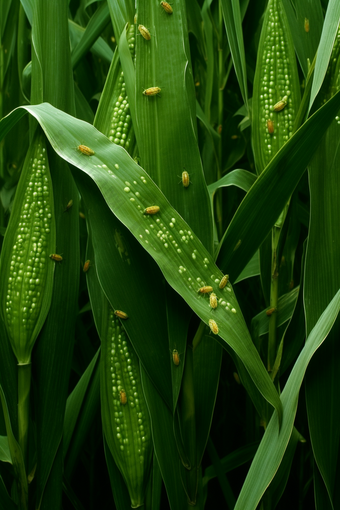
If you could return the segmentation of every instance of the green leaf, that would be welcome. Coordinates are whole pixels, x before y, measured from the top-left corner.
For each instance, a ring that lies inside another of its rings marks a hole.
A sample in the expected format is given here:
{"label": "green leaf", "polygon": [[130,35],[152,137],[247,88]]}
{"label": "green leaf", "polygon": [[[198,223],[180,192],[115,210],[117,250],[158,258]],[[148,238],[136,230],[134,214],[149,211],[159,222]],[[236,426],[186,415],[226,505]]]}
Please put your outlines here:
{"label": "green leaf", "polygon": [[221,4],[222,8],[224,22],[228,39],[229,46],[232,57],[235,70],[242,96],[244,103],[247,105],[248,100],[246,62],[243,37],[241,16],[239,0],[222,0]]}
{"label": "green leaf", "polygon": [[235,186],[247,192],[248,192],[257,179],[256,175],[248,171],[240,169],[237,169],[230,172],[226,175],[217,181],[209,185],[208,188],[210,195],[211,201],[212,201],[215,193],[219,188],[231,186]]}
{"label": "green leaf", "polygon": [[340,3],[336,0],[330,0],[328,6],[322,30],[321,38],[319,44],[313,78],[312,87],[309,105],[309,112],[320,89],[324,79],[330,59],[331,53],[338,29],[340,16]]}
{"label": "green leaf", "polygon": [[258,248],[262,243],[277,219],[295,188],[317,148],[322,136],[334,117],[334,112],[340,108],[340,93],[339,92],[311,117],[303,125],[281,149],[258,178],[241,203],[220,244],[220,251],[217,262],[231,277],[232,282],[237,277]]}
{"label": "green leaf", "polygon": [[[282,0],[287,16],[297,56],[305,77],[307,77],[308,71],[308,58],[311,65],[319,44],[323,23],[323,15],[322,6],[320,0],[314,0],[312,3],[308,0],[301,0],[293,5],[292,0]],[[308,20],[308,24],[305,28],[306,18]],[[307,26],[309,31],[306,31]]]}
{"label": "green leaf", "polygon": [[151,419],[152,433],[156,456],[168,496],[169,503],[172,510],[185,510],[188,506],[187,499],[179,473],[179,469],[180,461],[178,455],[173,429],[173,416],[146,374],[142,368],[141,372],[143,388],[148,404],[149,411]]}
{"label": "green leaf", "polygon": [[[116,146],[91,126],[68,115],[54,108],[49,104],[24,107],[38,119],[57,153],[86,173],[95,181],[108,205],[120,221],[125,224],[143,247],[154,259],[173,288],[183,297],[198,316],[208,325],[210,319],[217,321],[220,337],[231,346],[240,358],[262,394],[280,413],[281,405],[278,395],[253,344],[230,284],[221,291],[217,286],[223,275],[216,266],[212,258],[189,227],[169,203],[143,169],[136,164],[121,147]],[[212,284],[221,303],[215,311],[210,311],[206,295],[198,295],[199,286]],[[86,156],[77,150],[79,139],[88,140],[96,155]],[[152,206],[156,203],[160,212],[151,216],[143,213],[148,206]],[[8,116],[0,122],[0,133],[6,132],[7,122],[11,125],[12,117]],[[116,193],[112,194],[113,185]]]}
{"label": "green leaf", "polygon": [[5,462],[12,464],[12,462],[9,447],[7,436],[0,436],[0,461]]}
{"label": "green leaf", "polygon": [[[309,169],[309,178],[311,197],[311,213],[305,267],[304,300],[307,334],[311,331],[320,313],[340,287],[340,278],[338,270],[338,250],[340,250],[340,240],[337,232],[335,219],[338,214],[338,201],[334,191],[339,187],[338,172],[340,158],[339,125],[335,119],[323,139]],[[331,503],[336,507],[337,466],[339,458],[339,432],[340,414],[336,384],[340,367],[340,354],[339,343],[340,323],[338,319],[327,341],[317,353],[307,372],[306,383],[306,397],[309,431],[315,460],[326,487]],[[328,419],[321,418],[328,415]]]}
{"label": "green leaf", "polygon": [[[299,287],[296,287],[295,289],[288,293],[281,296],[278,300],[278,307],[277,312],[272,312],[277,314],[277,327],[281,326],[291,318],[296,302],[299,290]],[[266,334],[269,330],[269,318],[266,313],[266,309],[262,311],[252,319],[252,326],[255,327],[259,336]]]}
{"label": "green leaf", "polygon": [[259,251],[256,251],[252,258],[234,282],[235,284],[243,280],[251,277],[260,275],[259,255]]}
{"label": "green leaf", "polygon": [[[110,18],[108,6],[105,1],[97,10],[90,20],[80,40],[77,45],[73,50],[72,55],[72,68],[75,68],[77,64],[82,57],[96,41],[109,22]],[[113,53],[110,47],[101,39],[99,41],[106,46],[105,51],[102,52],[102,57],[106,57],[110,63],[112,59]]]}
{"label": "green leaf", "polygon": [[[94,390],[97,395],[97,400],[99,405],[99,356],[100,350],[99,348],[74,389],[67,399],[64,421],[63,450],[63,454],[64,458],[69,455],[69,449],[75,449],[74,441],[83,444],[86,437],[84,431],[81,438],[78,437],[81,432],[79,429],[79,423],[84,413],[86,414],[90,393]],[[85,421],[90,427],[93,421],[89,415]],[[93,410],[98,411],[98,405],[95,405]],[[75,436],[77,437],[75,441]]]}
{"label": "green leaf", "polygon": [[308,365],[315,352],[323,342],[332,328],[340,309],[340,292],[339,290],[319,319],[317,323],[307,338],[306,343],[292,370],[281,395],[283,407],[283,420],[279,435],[277,431],[277,413],[274,412],[255,456],[235,506],[235,510],[255,510],[267,487],[271,482],[280,465],[291,436],[297,408],[299,391]]}
{"label": "green leaf", "polygon": [[[177,0],[171,4],[174,12],[171,16],[166,16],[158,2],[139,2],[137,14],[153,35],[149,41],[137,36],[136,51],[136,116],[138,127],[136,135],[141,164],[153,180],[157,184],[171,204],[191,227],[208,251],[212,252],[212,215],[197,140],[196,115],[196,99],[194,81],[190,61],[185,3]],[[143,89],[155,86],[161,87],[160,97],[148,97],[142,94]],[[187,188],[182,185],[182,174],[184,170],[188,172],[191,183]]]}

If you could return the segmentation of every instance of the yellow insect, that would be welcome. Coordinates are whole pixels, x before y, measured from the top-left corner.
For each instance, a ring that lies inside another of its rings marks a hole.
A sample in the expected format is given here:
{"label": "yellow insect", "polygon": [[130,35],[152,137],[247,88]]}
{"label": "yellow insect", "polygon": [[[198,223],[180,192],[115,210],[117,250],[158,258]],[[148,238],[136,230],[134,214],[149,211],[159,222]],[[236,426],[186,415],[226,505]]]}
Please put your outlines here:
{"label": "yellow insect", "polygon": [[210,286],[205,286],[203,287],[202,287],[197,291],[202,294],[207,294],[212,292],[213,290],[214,289]]}
{"label": "yellow insect", "polygon": [[127,396],[125,391],[124,390],[120,390],[120,402],[122,405],[126,405],[127,401]]}
{"label": "yellow insect", "polygon": [[151,36],[149,30],[144,26],[140,24],[138,25],[138,29],[140,33],[144,39],[149,40],[151,39]]}
{"label": "yellow insect", "polygon": [[93,150],[88,147],[84,145],[79,145],[78,148],[79,151],[83,154],[87,156],[92,156],[96,153]]}
{"label": "yellow insect", "polygon": [[168,2],[164,1],[161,1],[160,4],[163,8],[166,13],[168,14],[172,14],[173,12],[173,10],[171,6]]}
{"label": "yellow insect", "polygon": [[81,212],[79,212],[79,216],[81,219],[85,219],[85,215]]}
{"label": "yellow insect", "polygon": [[154,96],[158,95],[161,91],[161,88],[159,87],[152,87],[148,88],[143,91],[143,95],[148,96]]}
{"label": "yellow insect", "polygon": [[73,205],[73,201],[72,199],[70,200],[69,201],[66,206],[65,211],[68,211]]}
{"label": "yellow insect", "polygon": [[267,126],[268,132],[269,134],[273,134],[274,132],[274,124],[272,120],[270,119],[268,119],[267,122]]}
{"label": "yellow insect", "polygon": [[212,292],[209,297],[210,307],[214,309],[216,309],[218,304],[217,299],[217,298],[216,294]]}
{"label": "yellow insect", "polygon": [[229,275],[224,275],[221,280],[219,284],[219,288],[222,289],[227,285],[229,279]]}
{"label": "yellow insect", "polygon": [[282,111],[285,107],[287,104],[288,100],[288,96],[286,95],[282,98],[283,99],[279,101],[274,105],[273,110],[276,112]]}
{"label": "yellow insect", "polygon": [[180,363],[180,359],[178,351],[175,348],[172,353],[173,364],[174,363],[177,367]]}
{"label": "yellow insect", "polygon": [[124,312],[120,310],[116,310],[115,312],[114,310],[114,314],[118,317],[125,320],[126,319],[128,319],[128,315]]}
{"label": "yellow insect", "polygon": [[83,268],[83,272],[87,272],[89,270],[90,264],[90,260],[87,260],[84,264]]}
{"label": "yellow insect", "polygon": [[212,332],[216,335],[219,333],[219,329],[216,322],[212,319],[210,319],[209,322],[209,326]]}
{"label": "yellow insect", "polygon": [[309,19],[307,18],[305,18],[304,23],[304,28],[306,33],[310,32],[309,31]]}
{"label": "yellow insect", "polygon": [[188,188],[190,184],[189,173],[187,171],[183,171],[182,174],[182,183],[185,188]]}
{"label": "yellow insect", "polygon": [[158,206],[149,206],[144,210],[144,214],[152,215],[158,213],[160,211],[160,207]]}
{"label": "yellow insect", "polygon": [[56,262],[60,262],[64,259],[63,258],[61,255],[57,254],[50,254],[49,256],[51,260],[58,261]]}
{"label": "yellow insect", "polygon": [[277,311],[275,307],[271,308],[267,310],[266,309],[266,314],[267,316],[271,316],[273,313]]}

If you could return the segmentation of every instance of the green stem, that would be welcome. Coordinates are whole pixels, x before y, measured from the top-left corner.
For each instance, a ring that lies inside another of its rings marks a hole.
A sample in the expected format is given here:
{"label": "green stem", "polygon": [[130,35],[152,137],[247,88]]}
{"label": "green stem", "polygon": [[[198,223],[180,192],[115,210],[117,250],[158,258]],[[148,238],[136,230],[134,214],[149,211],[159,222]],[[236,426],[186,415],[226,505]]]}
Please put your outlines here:
{"label": "green stem", "polygon": [[274,365],[275,360],[276,356],[276,340],[277,318],[278,294],[278,278],[279,274],[278,272],[277,249],[281,229],[277,227],[273,227],[272,232],[272,273],[271,278],[270,301],[270,309],[272,312],[269,318],[269,328],[268,349],[268,353],[267,364],[268,372],[271,372]]}
{"label": "green stem", "polygon": [[18,366],[18,418],[19,440],[19,444],[21,448],[24,462],[27,469],[27,450],[28,440],[29,418],[29,412],[30,408],[29,404],[30,396],[31,372],[31,363],[21,365],[20,363]]}

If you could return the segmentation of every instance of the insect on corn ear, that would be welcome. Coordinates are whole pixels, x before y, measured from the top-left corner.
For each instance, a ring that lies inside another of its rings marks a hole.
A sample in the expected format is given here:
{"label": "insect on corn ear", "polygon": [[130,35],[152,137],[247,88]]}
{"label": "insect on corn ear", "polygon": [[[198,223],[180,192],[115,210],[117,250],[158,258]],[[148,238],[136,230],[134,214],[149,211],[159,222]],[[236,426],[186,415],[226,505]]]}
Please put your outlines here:
{"label": "insect on corn ear", "polygon": [[93,150],[88,147],[84,145],[79,145],[78,148],[79,151],[83,154],[87,156],[92,156],[96,153]]}
{"label": "insect on corn ear", "polygon": [[267,126],[268,132],[269,134],[273,134],[274,132],[274,124],[272,120],[270,119],[268,119],[267,122]]}
{"label": "insect on corn ear", "polygon": [[150,206],[146,208],[143,213],[144,214],[152,215],[158,213],[160,211],[160,207],[158,206]]}
{"label": "insect on corn ear", "polygon": [[57,262],[61,262],[63,259],[63,257],[59,254],[50,254],[49,257],[50,259],[55,261]]}
{"label": "insect on corn ear", "polygon": [[157,96],[161,92],[161,88],[159,87],[151,87],[144,90],[143,91],[143,95],[148,96]]}
{"label": "insect on corn ear", "polygon": [[120,390],[120,402],[122,405],[126,405],[127,403],[127,396],[125,390]]}
{"label": "insect on corn ear", "polygon": [[145,40],[150,40],[151,38],[151,36],[149,30],[144,26],[140,24],[138,25],[138,29],[140,33]]}
{"label": "insect on corn ear", "polygon": [[227,285],[229,279],[229,275],[224,275],[221,280],[219,284],[219,288],[222,289]]}
{"label": "insect on corn ear", "polygon": [[307,18],[305,18],[304,23],[304,29],[307,34],[309,31],[309,19]]}
{"label": "insect on corn ear", "polygon": [[120,318],[126,320],[124,319],[128,319],[128,315],[124,312],[120,310],[115,310],[114,313],[116,316]]}
{"label": "insect on corn ear", "polygon": [[171,6],[168,2],[164,1],[161,1],[160,4],[164,10],[167,14],[172,14],[173,12],[173,10]]}
{"label": "insect on corn ear", "polygon": [[287,95],[283,97],[282,100],[278,101],[275,105],[274,104],[273,111],[278,112],[283,110],[287,104],[288,100],[288,96]]}
{"label": "insect on corn ear", "polygon": [[83,268],[83,272],[85,272],[85,273],[89,270],[90,264],[90,260],[86,260],[88,261],[85,261]]}
{"label": "insect on corn ear", "polygon": [[219,329],[216,322],[212,319],[210,319],[209,322],[209,326],[212,332],[216,335],[219,333]]}
{"label": "insect on corn ear", "polygon": [[212,292],[213,291],[213,287],[209,286],[205,286],[203,287],[202,287],[197,291],[202,294],[207,294]]}
{"label": "insect on corn ear", "polygon": [[172,352],[172,357],[174,365],[178,366],[180,363],[180,359],[178,351],[175,348]]}

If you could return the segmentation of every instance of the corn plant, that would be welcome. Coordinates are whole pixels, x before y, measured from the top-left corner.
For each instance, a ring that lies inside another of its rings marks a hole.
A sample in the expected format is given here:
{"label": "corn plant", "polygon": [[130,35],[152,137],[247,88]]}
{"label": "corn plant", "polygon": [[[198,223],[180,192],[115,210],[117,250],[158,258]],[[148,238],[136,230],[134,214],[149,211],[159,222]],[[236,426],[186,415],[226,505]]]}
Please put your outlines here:
{"label": "corn plant", "polygon": [[340,4],[336,0],[251,2],[235,0],[174,0],[170,2],[131,0],[81,1],[9,0],[0,4],[0,198],[1,253],[0,258],[0,510],[127,508],[163,509],[212,508],[273,510],[279,508],[337,509],[340,499],[337,483],[340,421],[337,386],[340,295],[338,222],[340,93]]}

